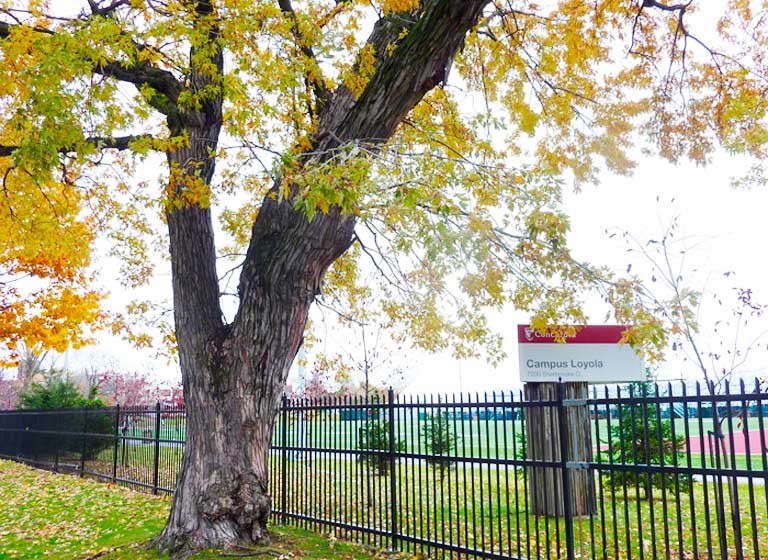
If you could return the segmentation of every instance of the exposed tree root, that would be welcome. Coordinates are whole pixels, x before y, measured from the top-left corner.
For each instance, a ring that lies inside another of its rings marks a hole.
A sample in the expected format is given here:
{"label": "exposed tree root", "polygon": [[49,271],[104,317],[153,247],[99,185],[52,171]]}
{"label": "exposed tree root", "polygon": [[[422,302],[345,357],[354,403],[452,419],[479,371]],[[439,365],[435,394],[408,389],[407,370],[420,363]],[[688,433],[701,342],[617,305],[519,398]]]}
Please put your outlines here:
{"label": "exposed tree root", "polygon": [[228,542],[219,541],[215,543],[200,540],[193,535],[160,535],[149,543],[148,547],[152,548],[162,554],[167,553],[175,560],[184,560],[203,550],[213,549],[222,550],[221,556],[228,557],[239,557],[243,558],[269,555],[281,558],[285,553],[277,549],[265,547],[271,542],[267,535],[260,542],[244,541],[235,537]]}

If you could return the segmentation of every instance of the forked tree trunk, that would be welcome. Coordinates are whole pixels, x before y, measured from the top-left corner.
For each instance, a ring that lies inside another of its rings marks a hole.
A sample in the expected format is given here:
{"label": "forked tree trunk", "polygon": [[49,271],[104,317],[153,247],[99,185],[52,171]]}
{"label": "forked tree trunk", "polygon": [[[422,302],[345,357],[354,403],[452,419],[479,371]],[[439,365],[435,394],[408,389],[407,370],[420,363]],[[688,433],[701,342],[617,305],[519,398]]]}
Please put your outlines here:
{"label": "forked tree trunk", "polygon": [[221,399],[206,391],[198,391],[197,395],[187,397],[187,439],[182,470],[177,486],[170,518],[161,539],[166,539],[162,546],[169,549],[215,547],[263,540],[270,509],[267,473],[269,438],[265,433],[272,428],[272,406],[268,399]]}
{"label": "forked tree trunk", "polygon": [[299,346],[309,303],[305,298],[285,301],[274,292],[251,320],[259,324],[257,340],[228,338],[218,349],[215,345],[184,353],[202,356],[194,368],[188,366],[186,378],[187,440],[182,469],[174,498],[171,514],[161,538],[162,547],[171,549],[232,546],[264,541],[271,504],[268,489],[269,452],[275,415],[290,365]]}
{"label": "forked tree trunk", "polygon": [[[238,288],[240,307],[231,325],[222,321],[210,209],[192,205],[171,206],[167,213],[170,241],[176,330],[188,418],[187,439],[182,468],[168,521],[156,544],[159,549],[172,550],[248,545],[265,540],[270,506],[268,487],[268,461],[274,420],[289,368],[300,346],[310,306],[319,293],[324,272],[350,246],[356,219],[334,207],[310,221],[283,198],[285,191],[279,179],[262,203],[255,221]],[[321,103],[317,129],[306,165],[333,154],[335,148],[360,141],[370,149],[390,138],[403,118],[430,89],[445,79],[445,71],[489,0],[425,0],[411,22],[401,17],[382,17],[368,40],[377,56],[376,69],[359,98],[343,86]],[[190,146],[168,154],[170,166],[183,172],[171,174],[173,192],[183,195],[189,176],[210,185],[221,117],[221,100],[210,100],[198,114],[171,114],[168,121],[174,134],[186,133]],[[198,7],[210,7],[211,3],[198,2]],[[217,53],[215,63],[221,67],[221,57]],[[211,77],[197,76],[202,83]]]}
{"label": "forked tree trunk", "polygon": [[[290,366],[300,346],[309,308],[318,290],[323,271],[351,242],[354,221],[334,213],[318,217],[311,223],[297,215],[290,243],[284,238],[264,239],[246,267],[254,266],[253,276],[240,287],[243,303],[232,325],[222,325],[221,318],[207,317],[212,327],[207,336],[200,336],[200,330],[187,331],[192,325],[189,318],[197,316],[193,324],[205,324],[207,318],[199,316],[206,303],[199,300],[194,308],[178,299],[194,297],[186,293],[188,288],[199,294],[199,287],[178,286],[176,319],[187,412],[187,440],[182,468],[169,520],[157,543],[161,549],[176,550],[181,548],[224,547],[264,541],[270,508],[268,485],[269,450],[276,412]],[[287,204],[265,203],[262,212],[278,222],[294,211]],[[185,247],[194,247],[201,241],[197,237],[186,239]],[[188,278],[201,271],[187,267],[181,277]],[[175,229],[176,223],[169,219],[169,226]]]}

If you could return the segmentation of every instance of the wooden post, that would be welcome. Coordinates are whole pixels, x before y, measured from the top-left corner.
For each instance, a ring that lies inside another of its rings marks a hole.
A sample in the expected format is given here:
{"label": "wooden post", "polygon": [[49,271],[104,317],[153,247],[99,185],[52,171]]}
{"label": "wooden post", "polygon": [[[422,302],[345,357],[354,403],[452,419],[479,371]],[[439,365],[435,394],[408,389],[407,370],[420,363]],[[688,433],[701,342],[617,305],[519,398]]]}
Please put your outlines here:
{"label": "wooden post", "polygon": [[[564,401],[566,434],[562,434],[560,426],[557,383],[525,383],[525,399],[531,402],[543,401],[548,404],[526,408],[527,459],[551,462],[552,466],[541,466],[529,467],[530,512],[536,515],[561,517],[565,515],[562,466],[562,449],[568,449],[566,459],[569,467],[571,503],[570,512],[576,517],[597,513],[595,494],[594,475],[590,468],[582,468],[585,462],[592,461],[593,456],[591,434],[591,424],[587,405],[588,383],[564,383]],[[560,441],[564,435],[566,442]]]}

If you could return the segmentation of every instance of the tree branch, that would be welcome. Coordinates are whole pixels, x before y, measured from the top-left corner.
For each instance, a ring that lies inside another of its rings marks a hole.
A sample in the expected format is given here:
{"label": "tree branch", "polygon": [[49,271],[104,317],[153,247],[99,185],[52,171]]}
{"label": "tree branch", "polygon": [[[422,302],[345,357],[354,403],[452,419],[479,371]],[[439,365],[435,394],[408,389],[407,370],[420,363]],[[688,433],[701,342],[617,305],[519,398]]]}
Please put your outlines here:
{"label": "tree branch", "polygon": [[[199,352],[221,334],[224,323],[220,299],[220,289],[216,266],[216,251],[212,213],[209,205],[190,200],[187,195],[189,188],[199,184],[208,193],[215,169],[217,148],[222,125],[223,94],[220,85],[223,74],[223,55],[218,21],[212,0],[197,0],[181,4],[189,6],[193,35],[199,39],[190,42],[188,59],[189,69],[185,76],[184,90],[195,96],[199,92],[207,92],[192,109],[181,109],[172,103],[167,121],[172,135],[186,134],[189,139],[188,144],[174,151],[166,152],[170,168],[178,170],[177,177],[169,181],[169,199],[182,203],[166,205],[165,214],[168,228],[173,288],[175,328],[180,350],[182,369],[193,360],[187,352]],[[179,82],[160,77],[162,86],[169,85],[174,90],[183,88]],[[159,96],[159,102],[174,100],[172,95]],[[201,382],[191,374],[188,383]],[[209,349],[218,348],[215,343]]]}
{"label": "tree branch", "polygon": [[178,97],[183,88],[181,84],[171,72],[157,68],[146,62],[135,62],[128,65],[115,61],[94,65],[93,72],[138,86],[147,84],[164,97],[164,101],[154,98],[149,100],[150,104],[161,113],[168,116],[176,112],[175,105],[178,101]]}
{"label": "tree branch", "polygon": [[684,12],[689,6],[691,2],[690,1],[683,4],[676,4],[672,5],[664,4],[655,0],[643,0],[642,7],[644,8],[648,7],[657,8],[664,11],[675,11]]}
{"label": "tree branch", "polygon": [[[169,71],[158,68],[146,61],[125,63],[114,60],[101,63],[94,63],[92,72],[138,86],[147,85],[160,94],[149,99],[150,105],[164,115],[170,117],[175,116],[178,112],[176,105],[180,93],[183,89],[181,82]],[[9,38],[14,28],[27,27],[36,32],[52,36],[57,34],[54,30],[38,27],[29,27],[22,23],[16,24],[0,21],[0,40]],[[117,0],[101,10],[108,13],[125,3],[121,0]],[[141,50],[144,46],[136,45],[137,49]]]}
{"label": "tree branch", "polygon": [[367,44],[372,47],[376,57],[375,69],[360,97],[345,87],[339,87],[327,109],[321,114],[315,148],[321,151],[352,141],[360,141],[378,145],[389,139],[410,110],[433,88],[444,81],[448,67],[463,44],[467,31],[477,23],[488,0],[474,0],[462,2],[426,2],[415,12],[413,21],[407,21],[400,17],[383,17],[376,24]]}
{"label": "tree branch", "polygon": [[[0,39],[4,39],[10,37],[11,29],[15,27],[20,27],[16,24],[10,24],[4,21],[0,21]],[[55,32],[49,29],[44,28],[35,26],[30,29],[36,32],[51,35],[55,35]]]}
{"label": "tree branch", "polygon": [[144,139],[154,139],[154,135],[146,134],[140,135],[132,135],[116,137],[91,137],[86,140],[90,143],[92,143],[101,149],[115,149],[120,151],[129,149],[132,142]]}
{"label": "tree branch", "polygon": [[[370,146],[371,151],[390,139],[408,112],[433,88],[444,80],[447,67],[463,44],[466,35],[477,23],[488,0],[423,0],[407,22],[402,16],[385,16],[378,20],[367,42],[375,57],[374,68],[361,94],[341,85],[335,90],[332,99],[320,111],[316,133],[309,150],[317,155],[302,158],[302,163],[321,163],[341,146],[353,144]],[[319,292],[323,276],[328,268],[352,244],[356,219],[355,214],[346,214],[337,206],[315,215],[311,221],[285,197],[284,186],[279,177],[263,201],[254,223],[238,290],[241,296],[240,306],[232,328],[232,338],[250,336],[246,329],[253,317],[267,314],[265,293],[273,293],[273,298],[292,302],[298,327],[303,327],[309,307]],[[301,332],[286,333],[286,344],[298,346]]]}
{"label": "tree branch", "polygon": [[[142,135],[131,135],[115,137],[106,137],[96,136],[87,138],[86,142],[93,145],[99,149],[114,149],[120,151],[130,149],[130,144],[138,140],[145,139],[151,139],[155,138],[147,133]],[[0,145],[0,157],[7,157],[12,156],[19,146],[5,145]],[[67,153],[75,151],[73,147],[60,147],[58,150],[59,153]]]}
{"label": "tree branch", "polygon": [[106,6],[102,7],[99,6],[99,2],[96,0],[88,0],[89,6],[93,15],[105,16],[109,16],[117,10],[121,6],[130,4],[130,0],[115,0],[110,4]]}
{"label": "tree branch", "polygon": [[317,76],[314,76],[308,71],[305,76],[305,81],[312,89],[320,107],[330,100],[330,93],[320,72],[315,53],[312,48],[307,42],[299,26],[299,22],[290,0],[278,0],[278,4],[284,15],[291,20],[291,30],[293,35],[302,54],[313,62]]}

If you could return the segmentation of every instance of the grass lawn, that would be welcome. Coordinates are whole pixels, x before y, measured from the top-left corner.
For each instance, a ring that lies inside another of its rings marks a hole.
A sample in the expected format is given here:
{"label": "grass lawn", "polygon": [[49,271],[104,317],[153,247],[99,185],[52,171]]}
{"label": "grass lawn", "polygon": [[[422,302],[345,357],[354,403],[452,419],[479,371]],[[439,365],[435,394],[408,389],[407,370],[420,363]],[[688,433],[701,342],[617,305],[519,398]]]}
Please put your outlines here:
{"label": "grass lawn", "polygon": [[[456,544],[510,556],[554,559],[563,557],[565,546],[565,525],[563,519],[533,515],[528,510],[528,486],[532,482],[526,471],[475,465],[449,468],[441,480],[438,469],[420,463],[402,461],[397,464],[398,527],[404,534]],[[735,521],[728,498],[727,479],[723,478],[721,488],[710,478],[706,485],[698,479],[690,485],[678,479],[681,492],[678,498],[674,487],[654,490],[647,498],[641,486],[646,479],[641,475],[638,485],[630,482],[625,493],[621,485],[613,492],[610,486],[610,476],[596,477],[597,514],[573,520],[577,557],[619,560],[649,558],[714,558],[722,546],[735,551]],[[322,525],[301,519],[310,516],[381,528],[390,526],[390,478],[386,476],[367,477],[363,471],[371,468],[353,459],[343,459],[326,454],[292,460],[287,463],[287,512],[306,528],[319,529]],[[737,486],[738,520],[745,559],[767,558],[768,548],[768,488],[759,480],[750,487],[741,480]],[[343,537],[366,540],[367,536],[351,530]],[[273,495],[279,496],[279,487],[273,486]],[[423,551],[419,544],[411,550]]]}
{"label": "grass lawn", "polygon": [[[133,559],[153,560],[159,556],[140,547],[161,530],[170,504],[169,498],[134,492],[120,486],[32,469],[12,462],[0,461],[0,560],[45,558],[68,559],[104,558],[108,560]],[[534,516],[527,513],[524,471],[477,467],[472,470],[448,469],[442,482],[435,468],[412,463],[398,463],[399,527],[405,533],[507,554],[556,558],[563,553],[564,526],[562,520]],[[697,481],[693,493],[676,498],[672,492],[654,491],[652,499],[636,501],[633,487],[612,494],[604,478],[598,484],[600,514],[574,522],[576,544],[582,556],[617,559],[645,557],[705,558],[718,552],[720,543],[715,508],[718,499],[712,482],[706,488]],[[389,477],[372,477],[370,486],[358,475],[362,466],[358,461],[329,457],[289,461],[289,492],[287,512],[382,527],[389,526]],[[363,534],[337,532],[333,538],[321,524],[303,523],[316,534],[299,529],[275,528],[273,545],[260,551],[259,558],[353,559],[377,559],[377,550],[350,544],[334,537],[368,540]],[[768,491],[762,484],[751,488],[739,483],[741,526],[744,537],[744,558],[763,558],[768,548]],[[734,537],[729,505],[726,500],[723,520],[726,546],[732,550]],[[198,559],[226,558],[224,554],[200,553]]]}
{"label": "grass lawn", "polygon": [[[156,553],[142,549],[142,545],[161,530],[170,506],[170,499],[131,491],[121,487],[67,475],[58,475],[0,459],[0,560],[50,558],[61,560],[97,558],[109,560],[132,559],[148,560],[160,558]],[[377,551],[340,541],[334,538],[296,529],[279,528],[273,531],[274,541],[270,546],[254,551],[254,558],[363,560],[377,558]],[[215,552],[196,554],[195,559],[232,558]]]}
{"label": "grass lawn", "polygon": [[[509,419],[497,420],[477,418],[466,420],[451,418],[449,426],[457,441],[457,451],[462,455],[476,457],[500,459],[513,458],[520,453],[521,441],[526,429],[522,421]],[[296,412],[288,416],[288,423],[285,435],[289,446],[346,449],[357,449],[361,430],[365,424],[364,420],[341,421],[334,409],[330,411],[315,411],[310,417],[304,416],[300,424]],[[423,434],[424,420],[418,420],[415,410],[396,409],[395,431],[397,439],[403,442],[405,453],[424,453],[425,449]],[[678,418],[674,420],[674,434],[681,438],[688,436],[698,447],[706,445],[707,435],[713,428],[712,418],[690,418],[686,429],[686,420]],[[608,420],[604,418],[591,421],[591,440],[594,447],[606,449],[610,439],[615,447],[618,443],[618,435],[611,435],[611,430],[619,427],[619,420],[615,418]],[[725,434],[729,434],[732,427],[737,453],[738,468],[746,468],[746,458],[742,451],[744,437],[739,424],[726,422],[722,429]],[[751,450],[751,464],[754,469],[763,469],[761,449],[753,443]],[[282,442],[281,426],[278,421],[272,443],[278,447]],[[749,418],[748,428],[752,431],[760,430],[756,418]],[[691,453],[694,466],[701,465],[701,453],[697,451]],[[448,412],[460,411],[461,407],[445,407]],[[624,418],[623,423],[629,424],[630,418]]]}

